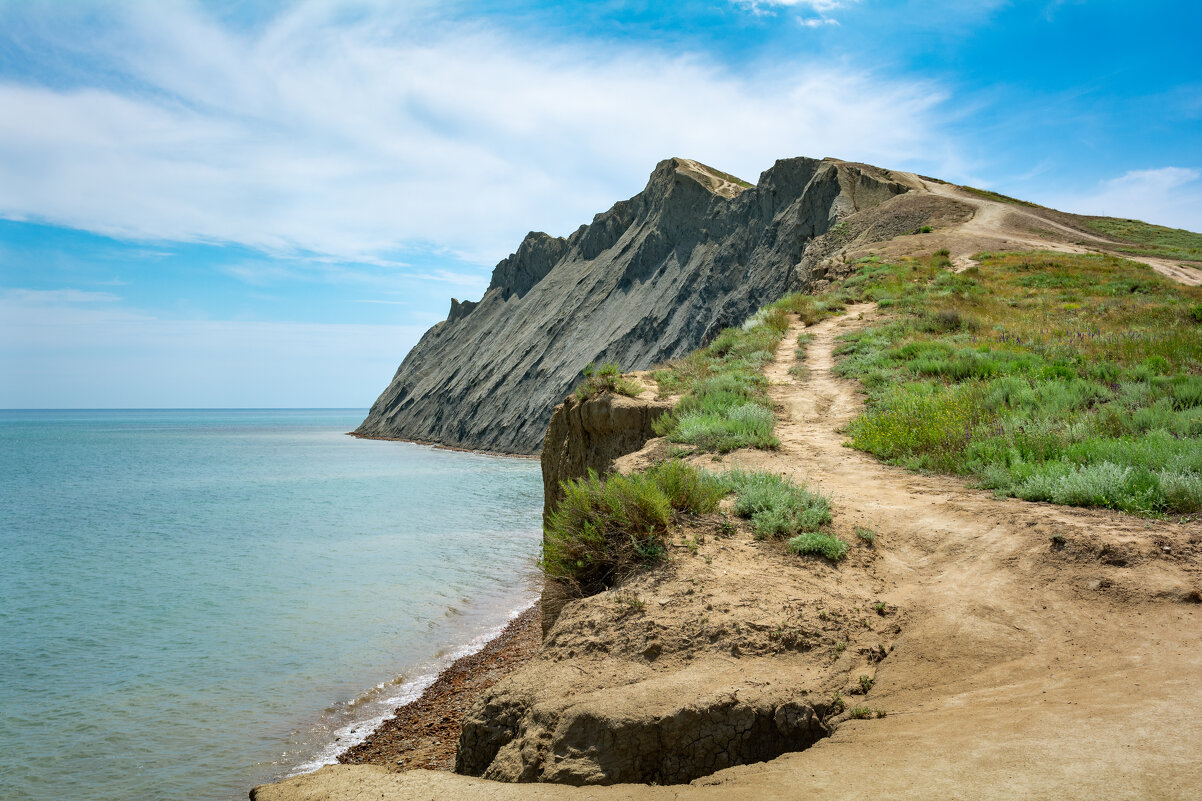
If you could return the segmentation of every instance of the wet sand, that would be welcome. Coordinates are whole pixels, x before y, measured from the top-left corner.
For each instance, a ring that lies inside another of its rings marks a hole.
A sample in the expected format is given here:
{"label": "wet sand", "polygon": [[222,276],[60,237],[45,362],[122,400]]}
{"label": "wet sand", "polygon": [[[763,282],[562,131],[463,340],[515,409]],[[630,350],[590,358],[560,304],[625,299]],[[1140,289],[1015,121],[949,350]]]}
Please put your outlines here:
{"label": "wet sand", "polygon": [[379,764],[397,772],[413,768],[453,771],[462,720],[467,711],[480,695],[526,661],[541,646],[541,609],[538,603],[517,617],[479,652],[459,659],[443,671],[432,685],[415,701],[397,709],[394,717],[387,720],[364,742],[349,749],[337,758],[344,764]]}

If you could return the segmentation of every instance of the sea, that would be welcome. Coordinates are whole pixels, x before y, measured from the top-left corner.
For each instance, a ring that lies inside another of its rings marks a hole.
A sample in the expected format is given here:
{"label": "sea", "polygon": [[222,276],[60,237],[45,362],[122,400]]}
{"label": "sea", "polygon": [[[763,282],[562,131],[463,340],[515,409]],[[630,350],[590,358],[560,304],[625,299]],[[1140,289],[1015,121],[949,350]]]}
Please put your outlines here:
{"label": "sea", "polygon": [[537,461],[449,451],[408,443],[356,439],[346,435],[366,416],[363,409],[309,410],[0,411],[0,798],[86,801],[245,799],[252,785],[315,769],[365,737],[397,705],[417,697],[447,663],[479,648],[536,598],[542,488]]}

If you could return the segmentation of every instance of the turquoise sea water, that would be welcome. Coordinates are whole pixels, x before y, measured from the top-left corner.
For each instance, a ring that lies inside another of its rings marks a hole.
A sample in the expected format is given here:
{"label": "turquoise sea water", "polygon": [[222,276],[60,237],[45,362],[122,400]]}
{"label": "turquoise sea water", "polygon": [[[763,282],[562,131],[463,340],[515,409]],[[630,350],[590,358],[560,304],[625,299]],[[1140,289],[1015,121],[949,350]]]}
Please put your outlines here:
{"label": "turquoise sea water", "polygon": [[537,462],[435,450],[405,443],[356,440],[343,434],[361,421],[364,410],[0,412],[0,797],[7,799],[245,799],[250,785],[319,765],[361,736],[398,701],[417,695],[440,665],[490,633],[534,599],[533,566],[539,543],[541,480]]}

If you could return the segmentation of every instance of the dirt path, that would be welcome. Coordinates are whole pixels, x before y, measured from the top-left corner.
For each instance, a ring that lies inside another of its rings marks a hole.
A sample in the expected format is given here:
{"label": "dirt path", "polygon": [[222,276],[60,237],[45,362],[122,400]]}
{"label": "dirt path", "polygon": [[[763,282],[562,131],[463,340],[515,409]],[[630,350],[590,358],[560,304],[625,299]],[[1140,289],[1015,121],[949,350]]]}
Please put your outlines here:
{"label": "dirt path", "polygon": [[[877,313],[870,303],[811,328],[803,381],[790,379],[799,324],[789,332],[769,373],[774,398],[783,408],[778,455],[743,454],[738,459],[748,466],[803,472],[833,496],[838,517],[878,531],[883,579],[894,588],[884,599],[903,610],[903,632],[893,656],[881,665],[875,702],[897,714],[885,720],[842,727],[831,741],[787,760],[812,769],[823,752],[854,753],[892,775],[891,787],[936,790],[932,774],[959,775],[958,797],[1089,797],[1091,785],[1107,797],[1186,798],[1202,793],[1202,762],[1188,754],[1184,743],[1202,736],[1202,702],[1185,687],[1202,677],[1202,615],[1196,602],[1199,528],[1141,521],[1125,515],[998,499],[951,478],[919,476],[845,447],[839,430],[862,408],[857,385],[833,375],[833,351],[839,334],[862,326]],[[1067,539],[1061,550],[1050,541],[1054,533]],[[1019,784],[993,785],[1002,776]]]}
{"label": "dirt path", "polygon": [[958,272],[973,266],[977,263],[970,255],[985,250],[1013,250],[1036,249],[1073,253],[1103,253],[1139,262],[1180,283],[1193,286],[1202,285],[1202,270],[1184,266],[1173,260],[1119,253],[1113,241],[1069,226],[1029,210],[1024,206],[991,200],[966,191],[954,185],[925,180],[911,173],[902,174],[933,194],[954,199],[973,208],[974,216],[950,231],[953,264]]}
{"label": "dirt path", "polygon": [[366,767],[340,766],[265,789],[259,799],[611,799],[901,799],[1195,799],[1202,795],[1202,763],[1195,748],[1202,739],[1202,606],[1199,602],[1202,526],[1143,521],[1127,515],[997,499],[954,478],[916,475],[846,447],[840,429],[863,407],[858,385],[833,374],[838,337],[877,318],[873,304],[862,304],[810,328],[803,378],[793,378],[799,322],[789,331],[767,373],[780,413],[778,452],[741,451],[724,458],[724,464],[775,470],[818,485],[833,497],[837,532],[848,539],[857,525],[877,531],[875,576],[901,630],[877,669],[875,686],[861,703],[889,712],[885,719],[845,721],[831,737],[802,752],[719,772],[688,785],[589,787],[502,784],[425,771],[392,774]]}

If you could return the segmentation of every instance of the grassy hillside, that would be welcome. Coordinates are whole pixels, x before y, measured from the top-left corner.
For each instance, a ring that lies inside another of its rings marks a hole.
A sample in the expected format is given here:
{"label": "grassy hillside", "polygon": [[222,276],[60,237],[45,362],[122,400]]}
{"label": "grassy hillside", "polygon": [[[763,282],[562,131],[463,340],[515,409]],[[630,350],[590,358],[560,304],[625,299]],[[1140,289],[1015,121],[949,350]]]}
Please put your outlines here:
{"label": "grassy hillside", "polygon": [[774,434],[775,416],[766,392],[767,382],[763,373],[766,364],[772,360],[782,337],[789,327],[789,313],[798,314],[810,324],[842,307],[836,301],[820,300],[808,295],[792,294],[762,308],[740,327],[723,330],[709,345],[657,369],[653,375],[663,394],[684,396],[671,413],[660,420],[655,430],[674,442],[692,445],[699,451],[726,452],[740,447],[777,448],[780,444]]}
{"label": "grassy hillside", "polygon": [[1085,226],[1103,235],[1130,244],[1117,248],[1124,253],[1190,261],[1202,261],[1202,235],[1194,232],[1151,224],[1136,220],[1106,217],[1089,217],[1080,219]]}
{"label": "grassy hillside", "polygon": [[1177,285],[1139,264],[1112,257],[1037,253],[979,254],[980,266],[959,274],[951,273],[945,251],[926,259],[887,264],[867,260],[837,293],[844,299],[872,299],[898,312],[893,320],[847,336],[839,350],[841,374],[861,379],[869,393],[867,410],[848,427],[853,446],[909,468],[968,476],[1004,495],[1074,505],[1108,507],[1145,515],[1192,514],[1202,510],[1202,290]]}

